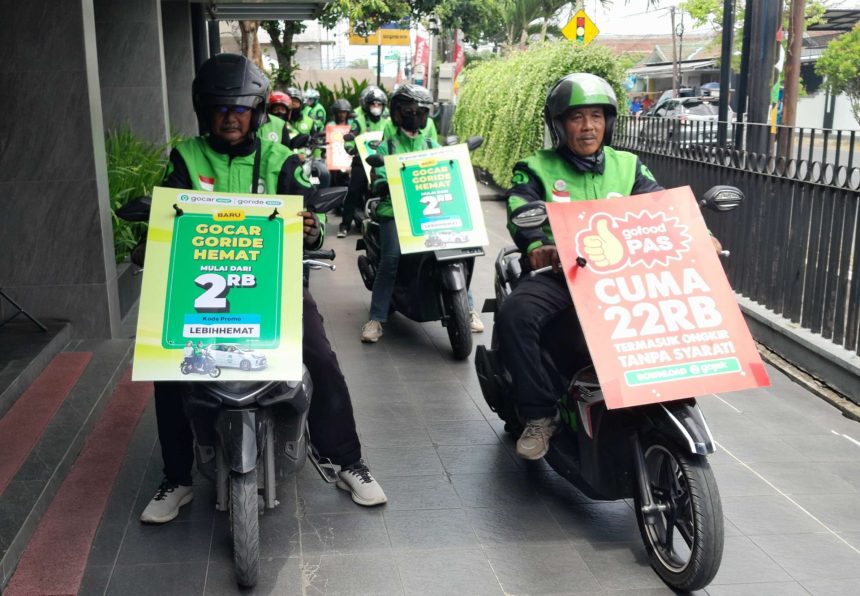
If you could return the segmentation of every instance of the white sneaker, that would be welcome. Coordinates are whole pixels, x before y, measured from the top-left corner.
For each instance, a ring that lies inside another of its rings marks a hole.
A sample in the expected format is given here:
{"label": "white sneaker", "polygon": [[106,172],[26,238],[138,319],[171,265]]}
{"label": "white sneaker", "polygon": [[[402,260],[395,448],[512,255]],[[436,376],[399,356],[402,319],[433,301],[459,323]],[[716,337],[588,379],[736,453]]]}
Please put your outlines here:
{"label": "white sneaker", "polygon": [[470,314],[471,314],[470,323],[470,329],[472,333],[482,333],[484,330],[484,325],[477,311],[472,310]]}
{"label": "white sneaker", "polygon": [[362,328],[361,337],[361,341],[367,343],[376,343],[383,334],[381,322],[370,319]]}
{"label": "white sneaker", "polygon": [[193,498],[193,486],[176,485],[164,480],[154,496],[142,513],[140,518],[141,522],[159,524],[168,522],[176,518],[181,507],[191,502]]}
{"label": "white sneaker", "polygon": [[550,440],[557,430],[560,422],[560,417],[557,413],[554,417],[550,417],[531,420],[527,421],[525,428],[516,445],[516,450],[518,455],[525,459],[532,460],[537,460],[543,458],[548,451]]}
{"label": "white sneaker", "polygon": [[365,506],[373,506],[387,503],[387,498],[380,485],[372,476],[363,459],[358,462],[348,467],[342,468],[338,474],[339,478],[336,484],[338,488],[350,492],[355,503]]}

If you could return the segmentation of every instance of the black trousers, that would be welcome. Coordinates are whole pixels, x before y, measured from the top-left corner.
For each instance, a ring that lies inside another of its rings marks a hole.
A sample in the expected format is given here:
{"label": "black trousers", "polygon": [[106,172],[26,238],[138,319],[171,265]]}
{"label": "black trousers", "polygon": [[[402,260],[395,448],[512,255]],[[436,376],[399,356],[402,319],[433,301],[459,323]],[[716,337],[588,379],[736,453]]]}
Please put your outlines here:
{"label": "black trousers", "polygon": [[352,163],[347,195],[343,204],[343,217],[341,225],[349,230],[354,220],[357,224],[360,220],[355,215],[355,211],[363,207],[368,186],[368,182],[367,177],[359,156],[355,156]]}
{"label": "black trousers", "polygon": [[[308,419],[311,439],[320,455],[341,466],[347,466],[361,459],[361,448],[357,433],[350,395],[336,356],[326,336],[321,315],[310,293],[305,288],[303,296],[303,360],[313,380],[314,388]],[[191,473],[194,460],[192,431],[182,403],[183,394],[191,389],[191,383],[179,382],[155,382],[156,418],[164,465],[164,475],[169,482],[186,485],[191,485]]]}
{"label": "black trousers", "polygon": [[572,300],[562,274],[540,274],[534,277],[524,274],[516,288],[503,304],[496,317],[495,330],[499,335],[500,354],[513,380],[515,398],[520,416],[525,420],[554,416],[557,410],[557,402],[561,396],[550,375],[554,373],[542,352],[542,345],[551,355],[555,363],[576,365],[586,362],[588,358],[588,351],[581,328],[573,310]]}

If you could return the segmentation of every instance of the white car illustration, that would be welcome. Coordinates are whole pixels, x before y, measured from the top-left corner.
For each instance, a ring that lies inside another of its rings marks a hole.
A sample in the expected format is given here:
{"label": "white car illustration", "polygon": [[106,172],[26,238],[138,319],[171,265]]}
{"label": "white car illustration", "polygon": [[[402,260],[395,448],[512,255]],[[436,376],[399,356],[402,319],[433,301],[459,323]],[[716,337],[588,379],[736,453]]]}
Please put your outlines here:
{"label": "white car illustration", "polygon": [[265,354],[244,348],[234,344],[212,344],[207,348],[214,359],[217,366],[224,368],[238,368],[244,371],[265,369],[267,366],[267,359]]}

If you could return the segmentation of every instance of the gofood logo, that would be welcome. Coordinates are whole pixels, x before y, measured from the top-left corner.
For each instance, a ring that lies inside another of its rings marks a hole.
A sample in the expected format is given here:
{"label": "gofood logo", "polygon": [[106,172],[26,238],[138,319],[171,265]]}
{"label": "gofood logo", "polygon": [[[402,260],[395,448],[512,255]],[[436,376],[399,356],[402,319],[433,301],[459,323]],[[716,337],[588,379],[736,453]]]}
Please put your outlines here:
{"label": "gofood logo", "polygon": [[638,213],[628,213],[622,218],[603,212],[594,214],[589,221],[588,227],[577,234],[575,239],[578,255],[586,259],[594,271],[601,274],[614,272],[630,267],[641,265],[650,268],[657,265],[666,266],[673,260],[680,260],[683,254],[689,251],[691,240],[687,226],[681,223],[677,217],[667,217],[664,212],[653,213],[642,211]]}

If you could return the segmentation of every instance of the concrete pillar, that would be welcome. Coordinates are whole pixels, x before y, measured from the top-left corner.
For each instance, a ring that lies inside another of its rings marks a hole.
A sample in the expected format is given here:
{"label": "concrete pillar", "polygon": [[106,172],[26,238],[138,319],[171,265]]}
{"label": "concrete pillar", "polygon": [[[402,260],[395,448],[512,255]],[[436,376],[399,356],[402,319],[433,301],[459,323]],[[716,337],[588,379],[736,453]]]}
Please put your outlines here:
{"label": "concrete pillar", "polygon": [[169,139],[167,98],[162,33],[161,2],[157,0],[93,0],[95,16],[105,129],[113,131],[127,125],[137,136],[154,143],[163,144]]}
{"label": "concrete pillar", "polygon": [[189,0],[162,0],[161,8],[162,14],[166,81],[169,115],[169,130],[187,136],[195,136],[198,132],[196,117],[194,113],[191,98],[191,84],[195,75],[191,18],[191,9]]}
{"label": "concrete pillar", "polygon": [[0,38],[0,111],[7,116],[0,120],[0,239],[0,287],[37,317],[71,320],[76,337],[113,337],[119,332],[119,308],[111,215],[108,192],[93,0],[27,0],[27,2],[0,2],[0,23],[11,24]]}

